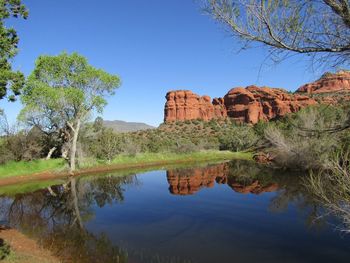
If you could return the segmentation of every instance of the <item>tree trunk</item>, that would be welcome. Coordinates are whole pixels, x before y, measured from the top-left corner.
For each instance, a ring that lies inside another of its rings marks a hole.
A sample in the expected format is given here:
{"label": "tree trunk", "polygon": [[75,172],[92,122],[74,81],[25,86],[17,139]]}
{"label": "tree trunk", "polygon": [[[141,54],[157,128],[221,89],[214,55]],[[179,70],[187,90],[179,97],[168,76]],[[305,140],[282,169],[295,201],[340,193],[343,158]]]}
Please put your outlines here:
{"label": "tree trunk", "polygon": [[47,155],[46,160],[49,160],[54,152],[54,151],[58,148],[54,147],[50,149],[48,154]]}
{"label": "tree trunk", "polygon": [[71,147],[70,154],[70,172],[74,172],[76,168],[75,166],[76,162],[76,155],[77,147],[77,143],[80,127],[80,119],[78,119],[77,122],[76,126],[73,130],[72,128],[73,135]]}

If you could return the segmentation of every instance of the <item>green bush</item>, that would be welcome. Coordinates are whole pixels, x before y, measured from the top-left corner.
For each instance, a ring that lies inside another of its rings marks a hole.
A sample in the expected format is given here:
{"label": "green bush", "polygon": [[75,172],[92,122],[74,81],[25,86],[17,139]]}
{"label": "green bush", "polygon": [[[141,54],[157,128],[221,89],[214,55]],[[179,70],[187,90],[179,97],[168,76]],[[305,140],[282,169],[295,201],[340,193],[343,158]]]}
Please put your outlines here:
{"label": "green bush", "polygon": [[318,106],[306,108],[280,122],[268,125],[264,131],[265,137],[269,145],[267,151],[274,157],[274,161],[277,166],[294,169],[317,169],[327,167],[332,154],[338,151],[342,148],[345,132],[332,132],[343,126],[347,120],[347,115],[345,110],[339,107],[325,106]]}
{"label": "green bush", "polygon": [[259,138],[256,134],[253,128],[249,126],[235,126],[237,127],[233,127],[229,130],[221,135],[219,139],[220,145],[220,149],[223,150],[229,150],[238,152],[239,151],[249,150],[250,149],[258,142]]}

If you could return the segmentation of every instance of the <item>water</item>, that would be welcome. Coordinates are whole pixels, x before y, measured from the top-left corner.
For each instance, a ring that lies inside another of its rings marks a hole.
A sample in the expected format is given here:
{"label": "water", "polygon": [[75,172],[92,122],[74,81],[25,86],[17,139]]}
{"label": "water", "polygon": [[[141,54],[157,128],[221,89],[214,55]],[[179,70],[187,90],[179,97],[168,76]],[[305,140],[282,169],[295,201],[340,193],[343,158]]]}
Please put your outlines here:
{"label": "water", "polygon": [[3,196],[0,200],[2,220],[37,240],[66,262],[128,262],[132,263],[157,262],[229,263],[234,262],[350,262],[350,237],[335,229],[340,223],[336,218],[326,217],[319,217],[327,212],[302,183],[302,175],[294,174],[290,175],[260,168],[250,162],[235,162],[148,172],[128,175],[110,174],[68,179],[65,185],[52,186],[51,192],[45,189],[31,193],[12,196]]}

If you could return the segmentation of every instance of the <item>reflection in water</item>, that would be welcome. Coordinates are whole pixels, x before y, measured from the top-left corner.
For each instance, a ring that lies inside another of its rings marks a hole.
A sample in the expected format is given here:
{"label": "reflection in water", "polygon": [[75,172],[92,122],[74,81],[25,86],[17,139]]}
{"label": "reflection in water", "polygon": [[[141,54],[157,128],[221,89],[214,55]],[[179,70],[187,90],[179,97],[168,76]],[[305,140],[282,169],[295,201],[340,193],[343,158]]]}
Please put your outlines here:
{"label": "reflection in water", "polygon": [[273,182],[268,182],[265,184],[252,176],[252,174],[249,174],[250,178],[244,177],[250,181],[242,180],[242,175],[236,176],[231,172],[237,173],[238,169],[233,169],[232,164],[226,163],[222,163],[222,164],[211,166],[204,168],[180,169],[176,169],[167,171],[167,178],[169,185],[169,190],[172,194],[179,195],[190,195],[198,192],[201,188],[206,187],[210,188],[214,186],[215,182],[219,184],[226,184],[232,188],[236,192],[244,194],[250,193],[259,194],[266,192],[272,192],[278,190],[278,184]]}
{"label": "reflection in water", "polygon": [[[139,181],[141,176],[132,175],[128,176],[106,175],[93,177],[69,178],[65,184],[27,194],[19,194],[12,197],[3,196],[0,200],[2,218],[7,221],[9,225],[18,229],[29,236],[37,239],[44,247],[48,248],[65,262],[130,262],[137,263],[148,262],[211,262],[209,256],[223,257],[226,261],[221,262],[231,262],[230,257],[221,252],[219,247],[215,251],[197,251],[193,248],[190,255],[168,256],[151,254],[136,245],[130,249],[120,248],[111,239],[110,233],[105,234],[101,231],[86,227],[88,223],[94,221],[97,212],[109,205],[114,206],[114,212],[104,212],[110,217],[125,206],[115,207],[118,202],[123,204],[126,194],[130,190],[137,188],[143,189]],[[205,188],[211,188],[217,185],[228,185],[234,192],[230,191],[231,195],[243,193],[255,196],[264,193],[275,192],[270,199],[269,210],[275,212],[286,211],[290,204],[297,206],[300,212],[306,215],[305,219],[309,225],[314,225],[318,217],[325,211],[303,184],[298,175],[289,175],[264,169],[248,162],[238,162],[225,163],[196,168],[167,170],[166,176],[171,195],[193,195]],[[146,232],[147,226],[154,224],[155,229],[162,229],[159,218],[153,221],[135,217],[132,213],[124,228],[136,221],[135,227]],[[172,212],[168,212],[163,203],[159,204],[153,199],[153,203],[142,203],[142,197],[140,197],[142,205],[137,210],[149,206],[151,211],[162,211],[169,216],[168,228],[175,226],[171,216]],[[159,250],[172,251],[174,247],[179,246],[187,240],[177,240],[179,234],[175,234],[172,242],[168,241],[170,248],[165,242],[156,243]],[[230,224],[230,220],[222,228],[215,229],[215,233],[208,232],[208,235],[213,235],[210,243],[221,235],[225,236]],[[198,232],[203,230],[191,230],[197,225],[190,220],[186,228],[188,232],[193,231]],[[205,198],[202,202],[208,211],[221,208],[211,207]],[[227,204],[222,201],[225,206],[218,210],[221,215],[228,214]],[[112,221],[108,227],[112,229],[119,220],[124,221],[122,216]],[[152,232],[152,236],[148,236],[146,242],[156,239],[157,232]],[[177,199],[183,210],[186,200],[182,198]],[[210,231],[215,222],[209,222],[203,221]],[[122,227],[119,231],[112,232],[114,236],[121,234]],[[204,256],[202,260],[188,260],[197,257]],[[189,240],[191,236],[186,237],[186,231],[179,231]],[[148,195],[156,194],[147,190]],[[218,245],[227,246],[227,242]],[[217,196],[218,200],[225,196]],[[184,247],[178,251],[186,251]],[[232,243],[232,247],[239,244]],[[260,234],[257,229],[256,236]],[[124,210],[127,215],[129,210]],[[163,195],[164,201],[167,196]],[[244,248],[250,250],[249,246]],[[132,193],[137,196],[137,192]]]}
{"label": "reflection in water", "polygon": [[97,236],[87,231],[84,226],[84,222],[89,221],[93,216],[92,204],[102,207],[108,203],[123,201],[124,186],[137,183],[136,176],[120,177],[106,176],[89,181],[72,177],[68,179],[66,184],[52,187],[48,190],[40,190],[30,194],[24,194],[16,195],[11,201],[7,198],[1,198],[1,205],[3,214],[11,226],[16,228],[28,235],[37,239],[44,247],[49,248],[59,257],[64,261],[71,262],[127,262],[127,254],[117,247],[113,246],[106,236],[102,234]]}

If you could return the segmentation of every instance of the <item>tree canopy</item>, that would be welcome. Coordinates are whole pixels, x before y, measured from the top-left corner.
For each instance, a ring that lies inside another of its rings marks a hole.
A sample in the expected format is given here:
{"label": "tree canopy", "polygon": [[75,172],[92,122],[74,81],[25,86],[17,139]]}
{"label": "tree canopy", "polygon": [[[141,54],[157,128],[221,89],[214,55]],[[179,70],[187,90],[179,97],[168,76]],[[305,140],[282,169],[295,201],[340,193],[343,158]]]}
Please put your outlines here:
{"label": "tree canopy", "polygon": [[311,56],[313,62],[326,66],[332,66],[349,65],[350,53],[350,4],[349,0],[307,0],[303,1],[297,0],[204,0],[204,10],[216,20],[225,25],[231,34],[243,42],[243,48],[250,47],[252,43],[261,43],[267,47],[274,60],[281,60],[294,53],[307,54]]}
{"label": "tree canopy", "polygon": [[35,68],[28,78],[21,97],[24,107],[20,114],[20,118],[27,121],[31,125],[40,127],[44,131],[48,133],[64,133],[66,138],[64,140],[68,143],[71,167],[75,168],[75,157],[76,145],[81,124],[84,121],[94,112],[101,112],[106,104],[105,96],[114,94],[115,89],[119,87],[120,83],[119,77],[108,73],[100,69],[95,68],[89,64],[86,58],[76,53],[68,54],[64,52],[56,56],[41,56],[36,60]]}
{"label": "tree canopy", "polygon": [[21,17],[26,19],[28,15],[28,11],[22,3],[21,5],[21,0],[0,0],[0,99],[7,98],[11,101],[14,101],[17,95],[19,95],[21,90],[23,87],[25,79],[23,74],[21,72],[12,70],[11,61],[17,53],[19,38],[15,29],[6,27],[5,20],[14,17],[14,18]]}

